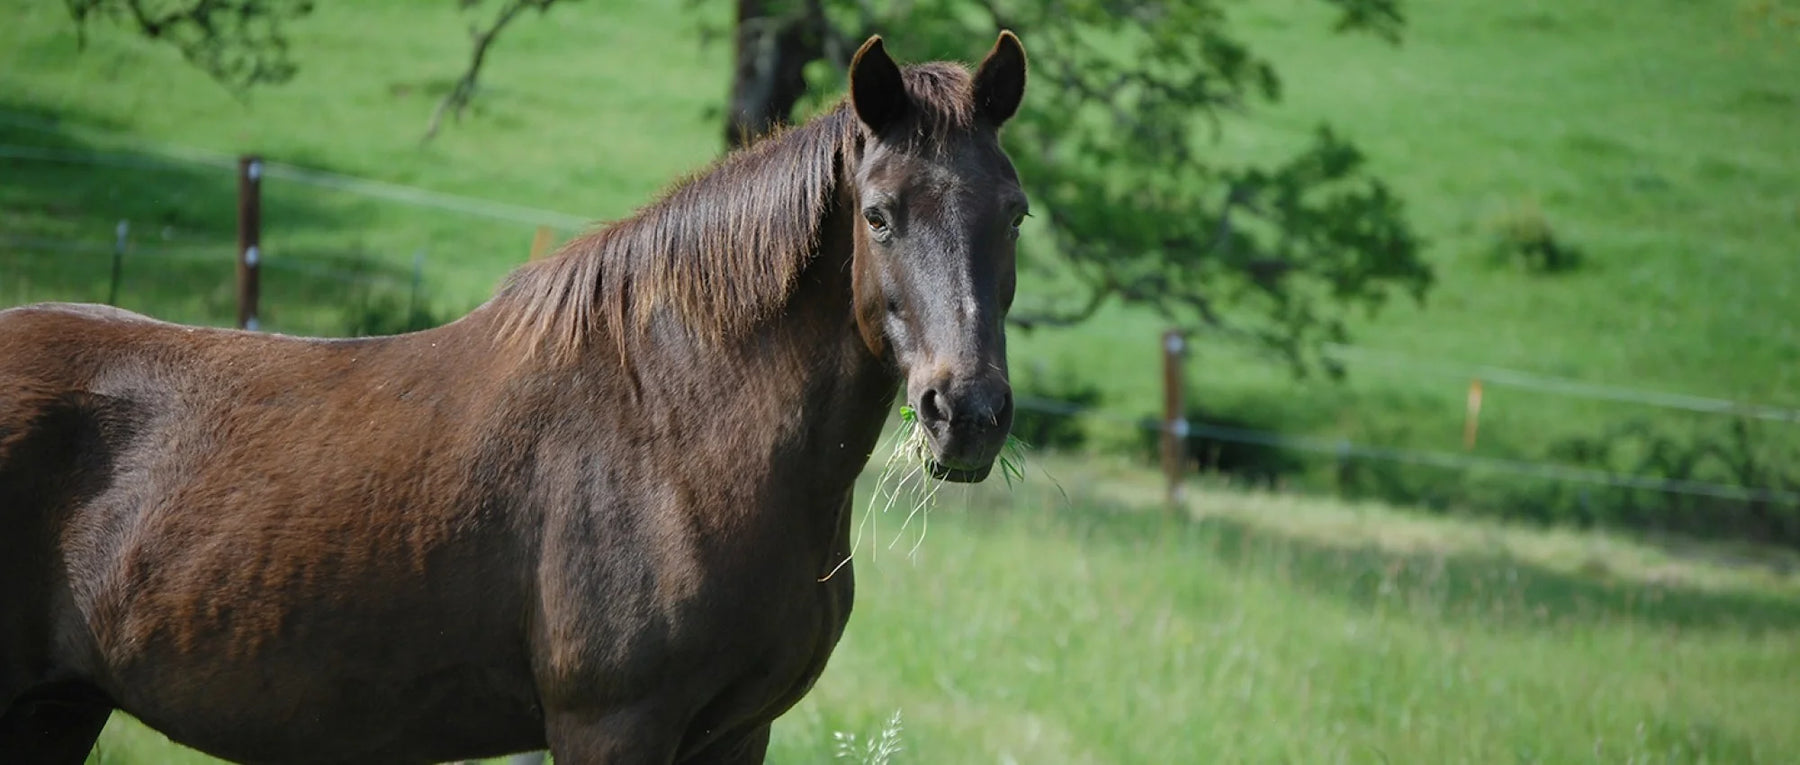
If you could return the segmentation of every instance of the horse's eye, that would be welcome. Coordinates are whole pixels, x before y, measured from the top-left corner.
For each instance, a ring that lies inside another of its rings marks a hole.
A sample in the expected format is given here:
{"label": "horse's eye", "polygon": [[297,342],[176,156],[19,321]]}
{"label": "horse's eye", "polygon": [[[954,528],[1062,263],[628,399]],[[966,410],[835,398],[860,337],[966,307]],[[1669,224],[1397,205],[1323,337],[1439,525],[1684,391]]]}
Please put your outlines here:
{"label": "horse's eye", "polygon": [[1011,227],[1016,230],[1022,226],[1027,214],[1023,213],[1016,214],[1011,222]]}
{"label": "horse's eye", "polygon": [[879,234],[885,233],[888,228],[888,224],[883,215],[878,210],[869,210],[864,213],[865,219],[872,232]]}

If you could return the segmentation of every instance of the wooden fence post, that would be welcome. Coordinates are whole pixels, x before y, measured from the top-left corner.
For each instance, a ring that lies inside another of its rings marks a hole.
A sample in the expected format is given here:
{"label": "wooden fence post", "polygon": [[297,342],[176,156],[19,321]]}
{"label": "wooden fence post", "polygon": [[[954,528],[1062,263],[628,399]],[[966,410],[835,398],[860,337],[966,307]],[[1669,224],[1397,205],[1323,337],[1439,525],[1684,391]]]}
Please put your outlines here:
{"label": "wooden fence post", "polygon": [[260,248],[260,182],[263,166],[260,156],[246,155],[239,158],[238,189],[238,247],[237,270],[238,312],[238,328],[255,331],[260,327],[258,315]]}
{"label": "wooden fence post", "polygon": [[1177,329],[1164,332],[1162,339],[1164,370],[1165,402],[1161,442],[1163,468],[1168,482],[1168,504],[1171,513],[1180,513],[1183,507],[1186,440],[1190,424],[1186,421],[1183,389],[1182,362],[1185,355],[1185,338]]}
{"label": "wooden fence post", "polygon": [[544,257],[550,250],[554,233],[548,226],[538,226],[535,231],[529,257],[529,261],[535,261]]}
{"label": "wooden fence post", "polygon": [[1472,451],[1475,447],[1477,442],[1480,414],[1482,406],[1483,390],[1481,380],[1478,378],[1471,380],[1468,391],[1465,417],[1464,444],[1465,451]]}

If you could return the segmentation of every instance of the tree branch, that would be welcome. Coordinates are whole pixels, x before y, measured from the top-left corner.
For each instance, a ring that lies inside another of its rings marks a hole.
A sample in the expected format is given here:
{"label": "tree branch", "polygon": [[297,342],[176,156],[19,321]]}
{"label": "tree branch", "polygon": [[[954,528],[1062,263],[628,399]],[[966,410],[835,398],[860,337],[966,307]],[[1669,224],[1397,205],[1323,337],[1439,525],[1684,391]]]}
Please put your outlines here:
{"label": "tree branch", "polygon": [[187,61],[238,94],[257,84],[285,82],[296,69],[287,56],[287,42],[282,30],[283,23],[309,14],[312,8],[310,0],[203,0],[180,3],[160,3],[143,0],[65,0],[64,4],[77,30],[78,45],[85,46],[87,25],[95,19],[115,20],[134,29],[145,38],[172,43]]}
{"label": "tree branch", "polygon": [[438,132],[446,112],[460,120],[474,94],[477,80],[484,62],[486,53],[501,31],[523,11],[534,8],[542,12],[557,0],[508,0],[490,26],[484,30],[472,29],[473,47],[469,64],[452,89],[439,104],[433,113],[421,142],[429,142]]}

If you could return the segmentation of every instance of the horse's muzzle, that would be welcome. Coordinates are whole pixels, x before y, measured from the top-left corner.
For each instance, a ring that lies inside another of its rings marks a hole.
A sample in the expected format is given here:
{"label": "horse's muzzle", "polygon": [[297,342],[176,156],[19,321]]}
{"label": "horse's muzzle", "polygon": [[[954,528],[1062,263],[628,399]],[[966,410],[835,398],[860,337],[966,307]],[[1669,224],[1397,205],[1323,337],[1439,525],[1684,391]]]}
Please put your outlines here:
{"label": "horse's muzzle", "polygon": [[928,462],[928,469],[932,477],[938,480],[959,483],[977,483],[983,481],[991,472],[993,466],[991,462],[985,466],[977,469],[961,469],[948,467],[934,459]]}
{"label": "horse's muzzle", "polygon": [[1010,385],[1003,376],[989,375],[961,381],[945,379],[926,386],[919,394],[915,408],[927,435],[933,458],[928,466],[931,476],[939,480],[966,483],[980,482],[988,476],[1011,428],[1014,407]]}

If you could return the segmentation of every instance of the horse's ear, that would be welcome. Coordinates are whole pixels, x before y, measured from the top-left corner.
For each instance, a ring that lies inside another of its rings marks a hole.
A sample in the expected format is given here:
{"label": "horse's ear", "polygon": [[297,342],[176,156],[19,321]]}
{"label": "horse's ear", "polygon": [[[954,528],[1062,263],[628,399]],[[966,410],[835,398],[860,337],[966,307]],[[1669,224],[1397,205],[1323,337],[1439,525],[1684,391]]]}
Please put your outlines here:
{"label": "horse's ear", "polygon": [[850,92],[852,104],[859,119],[876,134],[904,118],[910,106],[899,67],[886,52],[881,37],[873,36],[857,51],[850,65]]}
{"label": "horse's ear", "polygon": [[1022,100],[1025,86],[1027,65],[1025,52],[1019,40],[1011,31],[1002,30],[993,48],[979,66],[973,80],[973,95],[977,114],[996,127],[1005,122],[1015,114]]}

